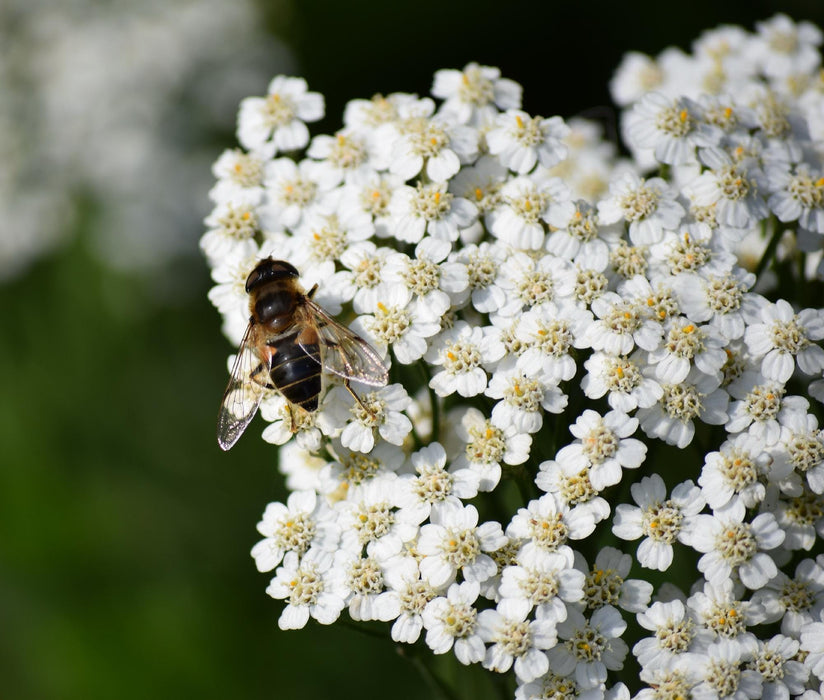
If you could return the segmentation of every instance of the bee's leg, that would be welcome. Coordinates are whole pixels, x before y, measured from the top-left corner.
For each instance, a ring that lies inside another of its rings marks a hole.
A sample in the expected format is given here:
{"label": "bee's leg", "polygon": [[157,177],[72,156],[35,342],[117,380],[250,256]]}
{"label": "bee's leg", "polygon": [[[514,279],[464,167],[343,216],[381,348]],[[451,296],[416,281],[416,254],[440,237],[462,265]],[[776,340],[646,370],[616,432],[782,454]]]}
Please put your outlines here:
{"label": "bee's leg", "polygon": [[313,295],[314,295],[318,288],[318,284],[317,283],[309,290],[310,291],[306,294],[307,298],[312,299]]}
{"label": "bee's leg", "polygon": [[259,363],[255,369],[250,374],[250,378],[257,383],[267,389],[275,389],[276,387],[272,384],[270,379],[268,376],[268,368],[263,363]]}
{"label": "bee's leg", "polygon": [[349,379],[345,378],[344,377],[343,382],[344,386],[351,395],[363,409],[368,414],[374,417],[374,411],[367,406],[351,387]]}

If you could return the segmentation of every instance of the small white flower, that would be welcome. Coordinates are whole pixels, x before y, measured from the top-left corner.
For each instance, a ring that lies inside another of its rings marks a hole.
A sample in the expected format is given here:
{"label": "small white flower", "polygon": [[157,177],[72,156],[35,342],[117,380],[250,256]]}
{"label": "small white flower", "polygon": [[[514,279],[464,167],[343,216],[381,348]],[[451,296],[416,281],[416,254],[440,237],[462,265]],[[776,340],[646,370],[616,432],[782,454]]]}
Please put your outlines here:
{"label": "small white flower", "polygon": [[594,489],[599,491],[620,482],[623,469],[635,469],[644,461],[647,450],[646,445],[640,441],[631,437],[638,428],[638,420],[616,411],[611,411],[602,417],[595,411],[588,409],[570,427],[570,431],[578,440],[562,448],[557,452],[556,461],[560,464],[568,464],[571,469],[589,467],[590,480]]}
{"label": "small white flower", "polygon": [[235,197],[219,202],[204,222],[210,228],[201,238],[200,245],[203,252],[207,257],[216,262],[253,256],[257,248],[254,238],[261,228],[256,209],[259,197],[245,193],[238,193]]}
{"label": "small white flower", "polygon": [[776,700],[790,696],[798,696],[804,691],[809,671],[796,657],[799,650],[799,641],[780,634],[765,640],[748,639],[743,642],[751,657],[746,667],[759,673],[763,682],[760,697],[769,700]]}
{"label": "small white flower", "polygon": [[343,533],[341,543],[342,548],[351,548],[354,552],[365,548],[368,554],[384,561],[391,553],[399,552],[404,543],[412,541],[418,534],[418,523],[413,513],[399,508],[401,501],[401,491],[397,477],[393,474],[371,480],[361,485],[335,506],[339,514],[339,524]]}
{"label": "small white flower", "polygon": [[642,96],[628,115],[626,134],[631,145],[637,148],[654,150],[655,157],[659,162],[671,165],[679,165],[696,162],[695,152],[696,148],[712,145],[720,140],[720,130],[705,122],[703,111],[699,104],[686,97],[681,97],[674,100],[654,91]]}
{"label": "small white flower", "polygon": [[649,408],[640,408],[637,414],[642,429],[648,436],[660,438],[665,442],[682,449],[691,443],[695,432],[694,420],[699,419],[710,425],[721,425],[726,423],[728,418],[727,409],[729,396],[719,385],[721,377],[704,374],[693,368],[682,383],[663,385],[663,395],[657,404]]}
{"label": "small white flower", "polygon": [[649,361],[654,367],[657,379],[663,384],[675,385],[685,381],[692,367],[707,375],[717,375],[728,358],[724,349],[725,341],[713,327],[697,325],[682,317],[676,317],[670,322],[661,347],[650,352]]}
{"label": "small white flower", "polygon": [[643,179],[631,172],[626,172],[610,185],[609,196],[598,204],[600,223],[608,225],[623,221],[628,223],[630,240],[636,245],[648,245],[662,240],[664,229],[677,229],[685,214],[685,210],[677,201],[668,183],[661,178]]}
{"label": "small white flower", "polygon": [[753,508],[763,501],[766,494],[766,488],[760,479],[761,475],[767,473],[771,465],[770,457],[764,450],[764,443],[750,434],[741,434],[730,440],[725,441],[717,452],[709,452],[705,458],[705,463],[698,481],[708,505],[714,510],[723,508],[733,501],[741,500],[747,508]]}
{"label": "small white flower", "polygon": [[551,207],[547,221],[554,229],[546,240],[546,248],[548,252],[574,262],[583,269],[603,272],[608,267],[610,244],[615,245],[621,237],[622,229],[617,223],[609,225],[600,223],[597,208],[581,199]]}
{"label": "small white flower", "polygon": [[557,303],[547,303],[530,310],[522,315],[515,336],[523,345],[523,350],[517,359],[516,366],[527,372],[537,372],[548,381],[556,384],[573,378],[577,370],[577,366],[572,354],[575,348],[585,347],[584,335],[587,328],[592,322],[592,314],[587,310],[581,310],[577,305],[562,299]]}
{"label": "small white flower", "polygon": [[525,540],[521,555],[526,562],[537,552],[558,552],[569,560],[571,566],[573,553],[567,541],[583,539],[591,534],[595,527],[593,515],[588,511],[581,509],[571,509],[560,502],[555,495],[548,493],[538,499],[531,500],[525,508],[520,508],[512,518],[506,530],[507,537]]}
{"label": "small white flower", "polygon": [[334,557],[332,577],[340,589],[348,589],[347,603],[350,616],[354,621],[376,620],[387,621],[395,619],[400,612],[397,597],[392,592],[386,591],[381,566],[372,556],[361,556],[360,549],[343,547],[337,550]]}
{"label": "small white flower", "polygon": [[744,339],[753,356],[761,359],[761,371],[765,378],[784,383],[788,381],[792,375],[796,362],[801,371],[809,375],[819,375],[824,368],[824,350],[813,342],[824,338],[824,313],[816,309],[805,309],[796,314],[789,303],[782,298],[773,304],[765,307],[761,310],[761,323],[754,323],[747,328]]}
{"label": "small white flower", "polygon": [[703,681],[693,689],[693,696],[700,698],[728,697],[737,700],[753,699],[762,697],[762,675],[757,671],[743,666],[751,658],[739,641],[732,639],[719,639],[708,646],[699,656]]}
{"label": "small white flower", "polygon": [[518,314],[525,308],[532,308],[565,298],[572,298],[576,284],[576,272],[569,262],[550,255],[544,255],[537,260],[523,252],[517,252],[508,256],[501,265],[497,285],[507,293],[507,300],[497,311],[497,315],[509,317]]}
{"label": "small white flower", "polygon": [[479,583],[466,581],[460,584],[452,583],[444,596],[438,597],[428,602],[422,613],[423,626],[427,629],[426,644],[436,654],[443,654],[454,648],[455,655],[462,664],[466,665],[483,662],[486,649],[479,632],[478,619],[478,611],[474,606],[479,594]]}
{"label": "small white flower", "polygon": [[769,19],[755,23],[757,32],[750,45],[750,55],[767,75],[774,77],[784,77],[796,73],[803,73],[813,70],[820,65],[819,47],[822,41],[822,31],[810,22],[796,22],[786,15],[779,13]]}
{"label": "small white flower", "polygon": [[614,534],[622,539],[632,540],[644,537],[638,548],[637,559],[641,566],[666,572],[673,560],[673,544],[676,540],[688,544],[695,527],[695,519],[705,503],[700,490],[690,481],[683,482],[674,488],[670,499],[666,499],[666,488],[662,478],[655,473],[631,485],[631,494],[638,507],[620,503],[616,508],[613,529]]}
{"label": "small white flower", "polygon": [[471,201],[454,195],[448,191],[446,182],[435,182],[431,184],[423,184],[419,182],[415,187],[404,185],[397,188],[393,194],[389,206],[392,234],[401,241],[412,243],[420,242],[426,232],[433,237],[450,242],[458,240],[460,230],[472,226],[478,215],[477,207]]}
{"label": "small white flower", "polygon": [[542,427],[544,410],[550,413],[561,413],[567,404],[568,398],[557,386],[549,384],[542,379],[530,378],[533,370],[528,374],[517,368],[506,370],[497,370],[489,382],[485,395],[499,400],[492,409],[492,419],[495,424],[501,426],[513,425],[519,433],[536,433]]}
{"label": "small white flower", "polygon": [[352,330],[362,334],[379,350],[385,355],[391,346],[394,355],[401,364],[410,364],[423,356],[428,348],[426,339],[436,334],[440,329],[439,318],[418,301],[412,303],[412,293],[407,289],[399,285],[390,285],[382,284],[378,293],[380,300],[373,315],[361,316],[352,325]]}
{"label": "small white flower", "polygon": [[295,229],[303,220],[306,213],[319,206],[325,194],[332,190],[336,184],[316,161],[302,160],[297,164],[289,158],[280,158],[266,163],[264,184],[267,192],[266,201],[258,208],[261,227],[266,231],[276,232],[284,229]]}
{"label": "small white flower", "polygon": [[756,277],[741,268],[735,268],[731,271],[720,274],[696,275],[683,275],[673,280],[673,285],[678,295],[680,310],[692,321],[698,323],[707,322],[716,329],[726,341],[742,338],[747,324],[757,318],[765,301],[760,295],[751,294],[747,292],[755,283]]}
{"label": "small white flower", "polygon": [[382,269],[382,279],[386,284],[402,286],[411,291],[419,301],[433,313],[441,316],[450,308],[453,299],[464,297],[469,284],[467,268],[461,263],[454,261],[446,261],[452,246],[448,241],[426,236],[415,247],[414,258],[401,253],[390,253],[387,257]]}
{"label": "small white flower", "polygon": [[336,184],[343,182],[349,183],[360,170],[364,175],[372,169],[368,166],[369,152],[369,145],[365,138],[351,129],[344,129],[337,132],[334,136],[320,135],[314,137],[310,146],[307,151],[307,156],[321,161],[324,169],[328,171],[330,180],[335,180]]}
{"label": "small white flower", "polygon": [[440,443],[435,442],[411,454],[410,459],[416,474],[405,474],[401,476],[401,492],[399,502],[400,509],[415,511],[417,520],[421,523],[429,517],[433,506],[439,503],[448,502],[459,507],[463,505],[460,499],[469,499],[477,495],[480,478],[477,473],[467,468],[456,468],[446,469],[447,454]]}
{"label": "small white flower", "polygon": [[499,523],[491,521],[478,525],[478,510],[473,506],[460,507],[443,501],[432,509],[431,522],[421,527],[417,549],[421,556],[420,567],[422,577],[436,588],[453,582],[459,570],[463,575],[464,580],[482,582],[494,575],[498,569],[488,553],[502,547],[506,540]]}
{"label": "small white flower", "polygon": [[393,445],[401,446],[412,429],[412,423],[404,412],[413,402],[401,384],[391,384],[384,387],[358,393],[358,402],[345,387],[337,386],[327,396],[324,402],[322,427],[329,433],[332,426],[343,424],[343,429],[338,436],[344,448],[363,453],[370,453],[375,446],[377,436]]}
{"label": "small white flower", "polygon": [[387,238],[393,235],[393,226],[390,209],[391,199],[396,189],[403,184],[399,177],[386,172],[377,172],[361,169],[352,174],[351,178],[341,189],[339,206],[341,213],[346,214],[350,209],[368,214],[373,221],[376,238]]}
{"label": "small white flower", "polygon": [[578,684],[586,688],[596,687],[607,680],[607,672],[621,669],[628,650],[626,643],[620,638],[626,628],[626,624],[617,609],[609,604],[596,610],[588,620],[578,609],[569,608],[567,620],[558,623],[557,631],[560,642],[548,651],[549,662],[555,673],[573,676]]}
{"label": "small white flower", "polygon": [[820,622],[816,621],[808,624],[801,628],[800,635],[800,649],[807,653],[804,664],[815,676],[824,681],[824,622]]}
{"label": "small white flower", "polygon": [[676,600],[655,602],[644,611],[637,615],[638,624],[655,635],[640,640],[632,649],[642,667],[651,669],[665,667],[673,660],[684,654],[704,648],[712,639],[711,633],[697,623],[689,610],[681,600]]}
{"label": "small white flower", "polygon": [[346,269],[335,273],[333,277],[327,281],[327,288],[343,301],[351,301],[354,311],[359,314],[375,313],[379,299],[378,289],[382,281],[382,271],[387,258],[391,251],[387,248],[378,248],[370,241],[362,241],[349,246],[340,256],[339,261]]}
{"label": "small white flower", "polygon": [[237,136],[241,144],[247,149],[258,152],[264,156],[270,158],[279,152],[287,152],[305,147],[309,141],[309,133],[305,123],[317,121],[324,116],[324,99],[320,93],[309,92],[305,79],[278,75],[269,84],[266,97],[246,97],[241,103],[238,118]]}
{"label": "small white flower", "polygon": [[506,566],[503,570],[498,591],[501,600],[513,600],[534,609],[537,619],[549,619],[557,623],[567,618],[567,605],[581,602],[584,596],[585,577],[582,572],[572,567],[568,558],[560,553],[534,550],[518,557],[517,564]]}
{"label": "small white flower", "polygon": [[[393,477],[404,463],[404,454],[399,448],[389,444],[381,443],[367,454],[337,446],[333,444],[329,450],[335,459],[326,465],[319,474],[319,492],[331,497],[345,497],[362,486],[389,476]],[[390,499],[394,504],[394,498]]]}
{"label": "small white flower", "polygon": [[397,601],[398,615],[391,628],[391,639],[398,643],[412,644],[418,640],[423,629],[423,613],[427,604],[442,593],[442,589],[433,587],[430,583],[421,579],[417,563],[413,557],[396,556],[385,562],[384,579],[389,590]]}
{"label": "small white flower", "polygon": [[367,213],[350,207],[343,211],[338,206],[340,189],[324,197],[318,207],[306,212],[300,224],[293,227],[295,255],[291,257],[292,263],[299,268],[309,268],[323,263],[327,261],[336,262],[351,245],[364,241],[373,235],[374,229],[371,218]]}
{"label": "small white flower", "polygon": [[479,476],[479,491],[492,491],[499,483],[502,471],[502,464],[511,465],[520,465],[528,459],[532,440],[531,436],[518,431],[514,425],[508,424],[501,426],[491,419],[484,416],[477,408],[467,408],[456,428],[457,435],[464,444],[463,448],[454,461],[454,468],[469,468]]}
{"label": "small white flower", "polygon": [[537,250],[543,247],[550,206],[571,200],[571,193],[559,178],[540,178],[523,176],[509,180],[500,190],[501,203],[487,215],[487,224],[492,235],[515,248],[527,250]]}
{"label": "small white flower", "polygon": [[745,639],[751,636],[748,628],[766,621],[764,611],[756,600],[741,600],[742,587],[733,583],[728,577],[718,584],[708,582],[693,592],[686,602],[696,621],[713,634],[715,638]]}
{"label": "small white flower", "polygon": [[580,553],[576,553],[575,568],[586,573],[583,602],[588,610],[596,610],[606,605],[618,607],[629,612],[640,613],[648,608],[653,589],[652,584],[644,580],[627,578],[633,563],[632,557],[613,547],[604,547],[598,552],[592,569],[588,568],[585,560]]}
{"label": "small white flower", "polygon": [[766,188],[760,186],[762,175],[753,164],[746,162],[736,162],[725,152],[716,148],[702,150],[701,159],[709,168],[683,188],[684,194],[698,207],[713,207],[715,219],[719,225],[739,229],[753,227],[770,214],[761,192]]}
{"label": "small white flower", "polygon": [[497,113],[498,109],[516,109],[521,107],[522,86],[511,80],[502,77],[498,68],[480,65],[473,62],[466,65],[463,70],[442,69],[436,72],[431,92],[433,96],[444,100],[438,112],[461,124],[481,126],[489,122]]}
{"label": "small white flower", "polygon": [[806,163],[796,166],[794,174],[784,163],[774,162],[766,166],[765,173],[772,191],[768,199],[768,204],[780,221],[785,222],[797,221],[801,227],[817,234],[824,234],[824,179],[820,172],[812,173]]}
{"label": "small white flower", "polygon": [[800,495],[803,487],[801,482],[803,478],[814,494],[824,494],[824,430],[819,429],[817,419],[812,413],[798,413],[784,415],[779,441],[769,450],[780,473],[786,473],[790,468],[793,472],[781,486],[783,490],[794,495]]}
{"label": "small white flower", "polygon": [[331,560],[324,564],[325,557],[316,555],[314,550],[310,550],[301,560],[294,551],[287,552],[281,565],[266,590],[267,594],[276,599],[284,599],[288,602],[278,621],[278,626],[283,630],[304,628],[310,616],[322,624],[331,624],[337,620],[345,605],[348,590],[337,583],[332,575]]}
{"label": "small white flower", "polygon": [[496,311],[504,305],[507,299],[506,291],[498,285],[498,277],[501,264],[508,256],[505,247],[497,243],[483,242],[477,246],[473,245],[465,246],[451,255],[450,259],[464,264],[467,270],[468,284],[468,289],[473,307],[482,314]]}
{"label": "small white flower", "polygon": [[539,489],[554,495],[557,500],[573,511],[581,510],[588,513],[596,524],[609,517],[611,511],[609,503],[599,495],[599,491],[593,486],[590,476],[591,467],[587,466],[582,467],[571,460],[560,462],[553,460],[549,460],[539,464],[539,471],[535,479],[535,483]]}
{"label": "small white flower", "polygon": [[593,301],[591,307],[596,319],[585,331],[584,340],[593,349],[614,356],[630,354],[636,346],[649,351],[655,350],[660,344],[663,334],[663,328],[659,323],[649,317],[644,307],[637,301],[624,299],[614,292],[608,292]]}
{"label": "small white flower", "polygon": [[636,51],[630,51],[623,56],[609,84],[610,93],[615,103],[621,107],[637,102],[642,96],[661,87],[665,77],[663,71],[654,58]]}
{"label": "small white flower", "polygon": [[376,132],[375,144],[377,149],[385,153],[384,159],[389,162],[390,172],[407,181],[424,172],[429,181],[444,183],[456,174],[462,165],[474,162],[478,153],[478,135],[475,129],[452,123],[447,119],[437,115],[431,118],[417,116],[396,122],[391,129],[385,128]]}
{"label": "small white flower", "polygon": [[754,517],[751,522],[745,522],[746,508],[742,502],[736,501],[729,504],[722,512],[715,515],[698,515],[694,524],[695,529],[690,539],[691,547],[705,554],[699,559],[698,567],[710,583],[719,583],[735,574],[746,587],[754,591],[764,586],[777,572],[776,564],[767,552],[780,546],[785,536],[772,513],[762,513]]}
{"label": "small white flower", "polygon": [[260,414],[269,423],[263,431],[261,435],[266,442],[277,445],[283,445],[294,439],[299,448],[315,453],[320,450],[323,436],[322,432],[318,425],[319,416],[323,424],[322,411],[310,412],[295,409],[283,395],[278,392],[268,391],[264,396],[260,404]]}
{"label": "small white flower", "polygon": [[496,117],[494,126],[487,132],[486,137],[489,152],[499,158],[500,162],[511,170],[519,174],[530,173],[538,162],[543,168],[551,168],[566,157],[567,151],[564,141],[569,132],[569,128],[560,117],[544,118],[531,116],[521,110],[510,110]]}
{"label": "small white flower", "polygon": [[781,432],[781,421],[790,413],[798,413],[805,414],[809,408],[809,403],[805,398],[798,396],[785,396],[786,391],[782,383],[771,381],[765,381],[760,372],[746,371],[727,387],[733,400],[730,405],[729,419],[726,425],[727,430],[732,433],[746,430],[763,444],[769,446],[773,445],[779,440]]}
{"label": "small white flower", "polygon": [[519,601],[506,600],[500,602],[497,608],[484,610],[478,616],[479,633],[483,640],[492,645],[487,648],[483,667],[499,673],[504,673],[514,666],[516,677],[522,682],[529,682],[541,676],[549,670],[549,661],[544,650],[551,649],[557,641],[554,620],[547,618],[528,621],[529,606]]}
{"label": "small white flower", "polygon": [[279,471],[285,475],[287,488],[292,491],[310,489],[320,493],[321,483],[320,475],[328,465],[328,461],[302,448],[295,442],[288,442],[280,447],[278,465]]}
{"label": "small white flower", "polygon": [[602,352],[595,352],[584,363],[587,372],[581,383],[581,387],[588,398],[597,399],[607,394],[607,400],[611,408],[627,413],[637,408],[647,408],[654,405],[663,395],[663,390],[659,383],[643,371],[642,354],[638,351],[628,357],[624,356],[616,356]]}
{"label": "small white flower", "polygon": [[251,552],[259,571],[270,571],[280,564],[285,554],[291,550],[301,557],[312,547],[317,548],[320,552],[333,553],[337,545],[340,534],[335,513],[322,499],[318,499],[315,492],[310,490],[293,491],[289,496],[286,504],[275,502],[268,504],[261,521],[257,525],[258,532],[266,538],[253,547]]}
{"label": "small white flower", "polygon": [[456,393],[464,397],[475,396],[484,392],[487,386],[487,374],[484,367],[488,367],[501,359],[505,353],[505,349],[497,334],[488,331],[492,330],[472,326],[460,320],[456,325],[442,333],[434,339],[425,357],[434,366],[440,368],[430,381],[429,386],[440,396],[444,397]]}
{"label": "small white flower", "polygon": [[[785,535],[782,549],[791,552],[799,550],[811,550],[824,534],[824,495],[814,493],[808,488],[802,488],[799,496],[793,496],[783,493],[774,486],[768,488],[763,508],[772,511]],[[780,487],[789,486],[788,490],[794,490],[795,481],[791,478],[781,483]]]}
{"label": "small white flower", "polygon": [[263,181],[264,169],[264,161],[258,154],[244,152],[240,149],[227,149],[218,158],[212,166],[212,172],[218,181],[208,194],[210,198],[215,204],[227,201],[235,201],[240,197],[251,196],[250,202],[259,203],[264,195]]}

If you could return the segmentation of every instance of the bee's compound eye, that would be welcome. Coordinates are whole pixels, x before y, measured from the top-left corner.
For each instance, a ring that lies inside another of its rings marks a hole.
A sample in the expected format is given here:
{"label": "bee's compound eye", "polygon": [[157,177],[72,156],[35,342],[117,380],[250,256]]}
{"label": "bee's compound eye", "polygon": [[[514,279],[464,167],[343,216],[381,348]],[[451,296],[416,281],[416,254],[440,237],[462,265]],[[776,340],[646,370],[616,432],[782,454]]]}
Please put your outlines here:
{"label": "bee's compound eye", "polygon": [[261,285],[272,281],[289,278],[297,278],[299,274],[298,270],[288,262],[284,261],[268,258],[258,263],[257,265],[248,276],[245,287],[247,293],[249,293],[255,288]]}

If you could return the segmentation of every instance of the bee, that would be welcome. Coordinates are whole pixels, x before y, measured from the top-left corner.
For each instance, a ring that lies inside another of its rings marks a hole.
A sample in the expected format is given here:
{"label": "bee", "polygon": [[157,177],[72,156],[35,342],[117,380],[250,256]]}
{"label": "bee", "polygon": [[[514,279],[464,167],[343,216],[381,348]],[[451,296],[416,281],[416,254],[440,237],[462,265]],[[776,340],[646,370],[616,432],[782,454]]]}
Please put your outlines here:
{"label": "bee", "polygon": [[[362,338],[337,322],[312,299],[318,284],[306,293],[298,281],[299,273],[291,263],[270,258],[259,262],[248,276],[244,287],[249,297],[250,320],[240,344],[218,415],[217,435],[219,446],[224,450],[230,449],[238,440],[256,413],[265,388],[278,390],[288,402],[292,411],[296,408],[309,412],[317,410],[322,385],[322,371],[342,377],[344,386],[365,411],[369,410],[350,386],[350,379],[372,386],[385,386],[388,380],[388,371],[377,352]],[[295,431],[294,412],[291,427]]]}

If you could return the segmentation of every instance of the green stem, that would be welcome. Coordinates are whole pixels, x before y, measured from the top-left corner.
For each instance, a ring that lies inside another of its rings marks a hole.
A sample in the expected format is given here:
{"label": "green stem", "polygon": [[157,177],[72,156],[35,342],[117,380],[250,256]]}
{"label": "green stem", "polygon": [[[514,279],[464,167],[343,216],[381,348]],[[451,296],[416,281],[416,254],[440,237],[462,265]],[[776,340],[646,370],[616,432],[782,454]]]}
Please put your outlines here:
{"label": "green stem", "polygon": [[806,267],[807,257],[806,253],[800,251],[797,253],[798,295],[798,300],[802,309],[808,305],[808,298],[807,300],[808,291],[806,273]]}
{"label": "green stem", "polygon": [[457,696],[444,680],[437,676],[418,654],[414,653],[408,653],[406,647],[398,647],[398,653],[408,659],[421,675],[434,692],[446,700],[460,700]]}
{"label": "green stem", "polygon": [[777,225],[771,221],[768,225],[772,225],[774,230],[766,248],[756,268],[755,273],[756,277],[759,278],[774,256],[778,244],[784,231],[782,227]]}
{"label": "green stem", "polygon": [[432,376],[429,367],[425,361],[421,359],[418,364],[422,371],[429,394],[432,418],[432,441],[440,441],[440,432],[441,428],[440,421],[440,405],[439,398],[430,385]]}

